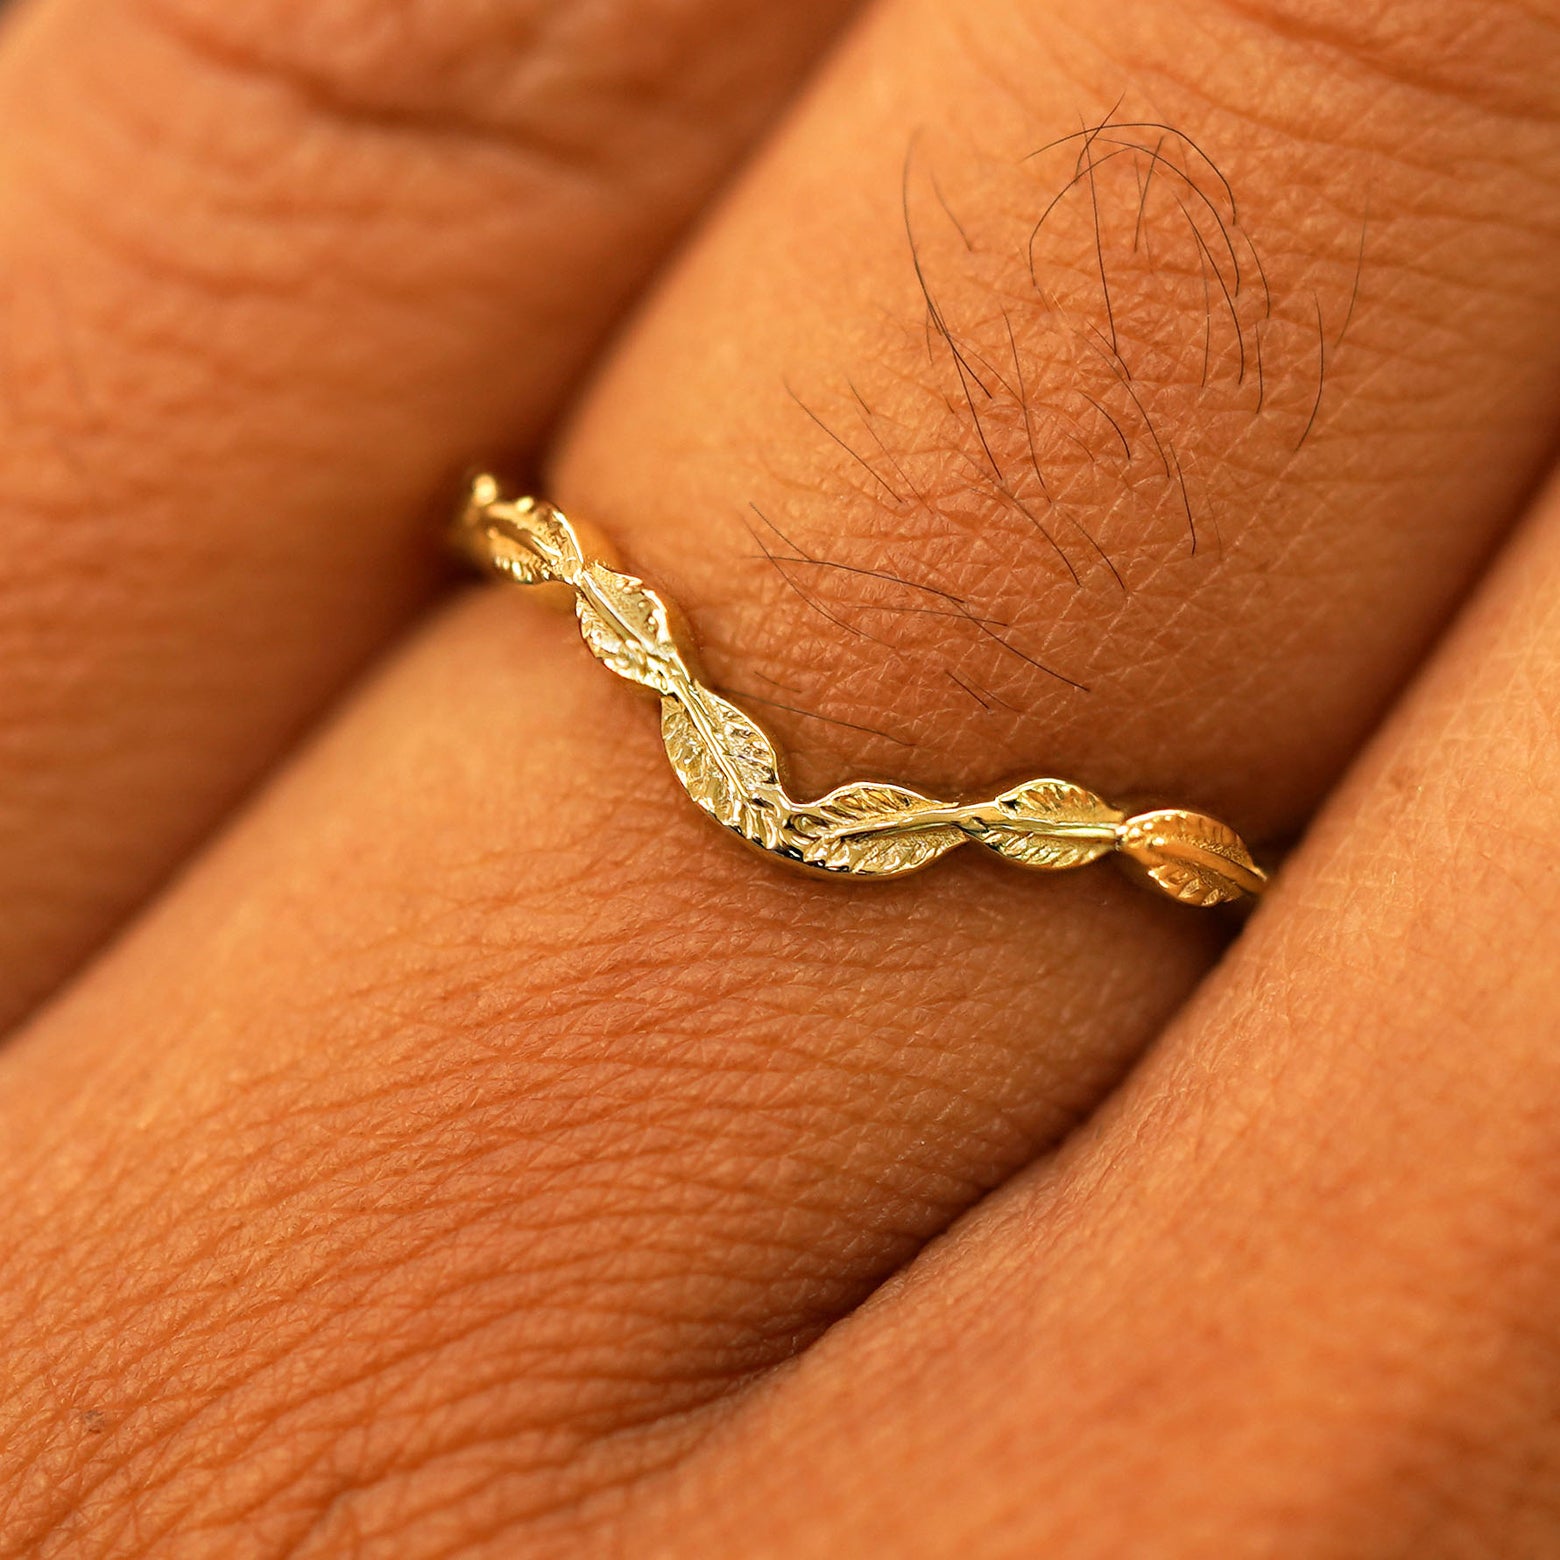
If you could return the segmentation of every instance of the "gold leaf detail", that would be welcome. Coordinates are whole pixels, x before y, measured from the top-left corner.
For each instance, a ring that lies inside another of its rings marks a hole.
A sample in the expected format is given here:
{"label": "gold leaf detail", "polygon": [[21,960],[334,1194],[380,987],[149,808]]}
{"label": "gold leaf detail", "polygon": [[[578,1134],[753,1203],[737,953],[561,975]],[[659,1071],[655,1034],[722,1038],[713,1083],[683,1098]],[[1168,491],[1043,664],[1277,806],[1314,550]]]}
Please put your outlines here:
{"label": "gold leaf detail", "polygon": [[576,599],[576,611],[581,633],[594,655],[617,675],[650,688],[664,696],[672,694],[688,682],[686,671],[670,630],[666,608],[656,593],[636,578],[619,573],[594,560],[584,565]]}
{"label": "gold leaf detail", "polygon": [[552,582],[574,582],[584,563],[577,539],[565,519],[548,505],[537,505],[524,500],[514,504],[494,505],[484,514],[488,552],[492,567],[517,583],[531,585]]}
{"label": "gold leaf detail", "polygon": [[1116,829],[1125,815],[1085,788],[1058,779],[1037,779],[1005,792],[989,804],[973,811],[969,831],[980,843],[1012,862],[1036,870],[1061,870],[1081,866],[1116,848]]}
{"label": "gold leaf detail", "polygon": [[1234,830],[1211,817],[1178,809],[1164,809],[1131,818],[1122,829],[1119,849],[1169,896],[1189,905],[1210,906],[1258,893],[1267,880]]}
{"label": "gold leaf detail", "polygon": [[949,806],[901,787],[877,783],[848,784],[798,811],[793,821],[805,862],[829,870],[866,876],[889,877],[910,873],[963,842],[965,833],[956,822],[948,821]]}
{"label": "gold leaf detail", "polygon": [[720,822],[771,850],[781,843],[788,821],[789,804],[779,786],[777,756],[767,737],[742,710],[699,684],[693,683],[681,693],[662,700],[662,738],[671,763],[688,796]]}

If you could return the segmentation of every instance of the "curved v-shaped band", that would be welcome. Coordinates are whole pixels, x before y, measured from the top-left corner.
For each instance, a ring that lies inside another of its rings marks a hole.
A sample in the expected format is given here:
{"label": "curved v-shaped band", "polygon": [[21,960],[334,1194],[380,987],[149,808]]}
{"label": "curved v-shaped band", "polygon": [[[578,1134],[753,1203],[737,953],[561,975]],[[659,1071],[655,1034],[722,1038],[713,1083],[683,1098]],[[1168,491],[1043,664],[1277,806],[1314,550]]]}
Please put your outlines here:
{"label": "curved v-shaped band", "polygon": [[581,633],[592,653],[610,670],[660,696],[662,738],[677,778],[694,802],[714,819],[768,856],[820,874],[861,879],[888,879],[914,872],[959,845],[972,841],[1020,866],[1062,871],[1117,853],[1164,893],[1184,903],[1207,906],[1257,895],[1267,880],[1236,833],[1215,819],[1182,809],[1161,809],[1130,817],[1079,785],[1053,778],[1033,779],[989,799],[949,803],[884,781],[853,781],[812,802],[793,799],[783,785],[775,746],[748,714],[704,685],[691,670],[671,628],[667,606],[652,588],[602,561],[558,508],[532,497],[505,499],[494,477],[474,478],[457,523],[457,545],[478,566],[521,585],[559,584],[571,588]]}

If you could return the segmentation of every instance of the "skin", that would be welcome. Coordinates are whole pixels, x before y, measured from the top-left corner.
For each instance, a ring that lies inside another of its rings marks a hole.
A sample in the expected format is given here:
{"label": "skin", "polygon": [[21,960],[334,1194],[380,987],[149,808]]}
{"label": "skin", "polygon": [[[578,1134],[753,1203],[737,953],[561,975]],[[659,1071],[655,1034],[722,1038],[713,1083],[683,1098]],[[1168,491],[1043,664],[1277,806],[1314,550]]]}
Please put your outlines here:
{"label": "skin", "polygon": [[[496,590],[441,603],[136,923],[0,1052],[0,1552],[35,1555],[868,1554],[1507,1555],[1560,1546],[1554,1430],[1556,876],[1542,824],[1560,775],[1560,507],[1550,498],[1505,539],[1550,459],[1560,392],[1560,12],[1517,3],[1030,5],[897,0],[863,17],[617,341],[548,456],[548,489],[686,607],[715,681],[760,699],[803,793],[869,772],[940,790],[1043,767],[1112,795],[1204,805],[1269,844],[1304,835],[1270,897],[1215,969],[1234,925],[1151,900],[1109,869],[1038,880],[963,851],[925,876],[865,891],[779,875],[721,837],[676,794],[646,704],[588,660],[568,625]],[[483,302],[503,329],[448,310],[454,265],[502,273],[538,209],[523,202],[456,255],[408,211],[402,326],[423,342],[441,318],[440,369],[400,412],[417,448],[328,370],[252,402],[325,450],[273,595],[321,591],[319,546],[354,562],[332,589],[415,591],[415,497],[458,441],[549,422],[563,390],[516,347],[558,303],[497,288]],[[211,665],[179,746],[139,721],[143,765],[199,750],[237,785],[224,640],[198,567],[147,570],[146,600],[85,630],[66,555],[6,583],[7,643],[42,677],[61,643],[88,669],[134,663],[149,709],[170,646]],[[305,43],[380,155],[465,144],[418,119],[456,41],[374,30],[344,6]],[[1076,183],[1078,119],[1175,124],[1218,162],[1181,164],[1261,257],[1227,311],[1160,165],[1156,206],[1124,156]],[[314,291],[279,281],[252,318],[244,272],[207,283],[239,361],[307,339]],[[0,61],[47,103],[50,71],[75,70],[87,6],[39,0]],[[285,180],[288,203],[323,202],[317,288],[353,291],[359,209],[325,162]],[[77,778],[92,818],[17,801],[17,834],[127,852],[150,816],[106,806],[103,774]],[[170,487],[162,534],[125,510],[110,545],[161,558],[192,511]],[[121,750],[89,701],[51,709],[60,751]],[[341,668],[299,676],[280,658],[265,675],[297,720]],[[201,401],[179,436],[230,452],[239,408]],[[408,350],[362,311],[362,385]],[[443,403],[486,354],[513,401]],[[973,391],[927,321],[917,261],[938,317],[991,381]],[[633,282],[625,273],[570,338],[575,366]],[[665,234],[714,164],[706,144],[678,198],[639,216]],[[374,609],[310,597],[322,623],[369,621]],[[189,252],[233,266],[232,246],[197,233]],[[296,265],[296,242],[270,218],[275,263]],[[170,125],[201,113],[167,81]],[[1031,243],[1037,207],[1072,190]],[[550,285],[580,285],[583,247]],[[578,239],[617,254],[622,227]],[[357,44],[386,35],[399,69]],[[412,186],[442,200],[442,165]]]}
{"label": "skin", "polygon": [[444,483],[463,462],[502,454],[529,461],[609,328],[847,10],[842,0],[802,0],[785,8],[695,0],[638,0],[594,6],[442,4],[425,18],[415,6],[268,3],[235,8],[171,1],[45,0],[11,12],[0,57],[0,254],[9,286],[0,368],[0,485],[11,562],[0,581],[0,906],[0,1025],[16,1023],[140,904],[355,674],[424,608],[443,575],[436,537]]}

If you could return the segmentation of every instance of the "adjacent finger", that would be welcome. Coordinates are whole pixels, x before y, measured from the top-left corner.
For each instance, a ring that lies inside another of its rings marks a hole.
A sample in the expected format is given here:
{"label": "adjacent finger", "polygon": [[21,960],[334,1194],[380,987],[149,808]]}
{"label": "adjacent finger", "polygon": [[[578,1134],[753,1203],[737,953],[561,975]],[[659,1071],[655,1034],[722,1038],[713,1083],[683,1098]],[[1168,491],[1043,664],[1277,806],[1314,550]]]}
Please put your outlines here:
{"label": "adjacent finger", "polygon": [[8,298],[0,344],[0,501],[8,515],[0,618],[0,1028],[48,990],[158,882],[354,670],[413,612],[437,576],[427,498],[459,463],[491,447],[527,452],[592,349],[701,199],[785,93],[845,6],[841,0],[774,7],[678,0],[537,0],[521,6],[350,4],[315,6],[42,0],[14,17],[0,54],[0,257]]}
{"label": "adjacent finger", "polygon": [[1553,1549],[1560,1483],[1554,1295],[1560,1274],[1556,1187],[1560,886],[1545,828],[1560,799],[1560,618],[1560,489],[1328,813],[1240,947],[1110,1109],[1053,1168],[1005,1191],[887,1295],[830,1338],[625,1532],[632,1553],[846,1554],[1271,1555],[1542,1555]]}
{"label": "adjacent finger", "polygon": [[[42,1122],[12,1122],[18,1273],[48,1285],[12,1324],[19,1347],[79,1317],[67,1358],[27,1377],[24,1449],[94,1410],[124,1430],[103,1454],[63,1433],[52,1479],[28,1491],[33,1532],[89,1497],[125,1521],[221,1525],[258,1509],[292,1540],[350,1529],[389,1546],[581,1509],[568,1504],[613,1482],[643,1476],[711,1422],[692,1411],[800,1348],[974,1199],[1077,1122],[1212,961],[1210,926],[1133,895],[1105,870],[1048,882],[957,857],[926,877],[857,895],[765,873],[676,795],[651,713],[587,659],[564,625],[492,596],[451,620],[419,648],[139,937],[42,1025],[6,1065]],[[1191,320],[1196,361],[1178,450],[1205,439],[1212,474],[1249,460],[1295,563],[1254,520],[1240,548],[1133,574],[1133,515],[1123,497],[1115,539],[1095,532],[1135,602],[1111,645],[1179,646],[1148,718],[1098,698],[1065,747],[1039,750],[1048,705],[1010,687],[1030,731],[1028,774],[1090,759],[1074,772],[1104,790],[1169,787],[1181,765],[1208,760],[1177,799],[1224,798],[1243,820],[1292,825],[1472,567],[1534,461],[1555,373],[1552,279],[1532,233],[1553,225],[1554,136],[1535,107],[1516,131],[1468,86],[1480,69],[1531,94],[1547,55],[1529,38],[1468,52],[1442,109],[1487,165],[1475,188],[1429,158],[1395,163],[1371,195],[1371,226],[1397,235],[1364,273],[1349,339],[1372,342],[1368,384],[1312,416],[1317,382],[1265,358],[1265,394],[1275,396],[1293,443],[1266,445],[1200,397],[1207,321],[1197,260],[1181,261],[1195,303],[1185,312],[1164,236],[1171,322]],[[675,292],[661,316],[758,380],[782,354],[761,261],[807,234],[819,137],[877,147],[886,133],[875,114],[889,103],[904,148],[916,123],[987,124],[991,62],[954,47],[939,12],[892,9],[865,33],[708,240],[755,297],[749,341],[697,256],[713,323]],[[724,414],[672,354],[655,391],[696,413],[651,460],[636,421],[659,413],[618,379],[562,470],[582,498],[586,449],[639,504],[682,495],[686,528],[653,533],[623,526],[654,576],[697,611],[706,565],[753,625],[752,652],[777,680],[833,654],[801,628],[812,609],[759,611],[774,565],[755,557],[746,599],[740,575],[718,570],[721,504],[745,489],[753,439],[779,491],[832,493],[836,447],[802,412],[790,426]],[[1327,176],[1305,138],[1321,104],[1396,149],[1424,94],[1358,69],[1334,86],[1332,57],[1297,61],[1286,29],[1228,20],[1230,12],[1188,8],[1182,41],[1250,39],[1275,82],[1315,89],[1288,126],[1236,134],[1236,115],[1207,103],[1257,92],[1251,60],[1187,89],[1159,116],[1204,118],[1242,157],[1246,209],[1277,191]],[[877,304],[889,254],[907,264],[896,153],[886,219],[898,236],[874,250],[852,224],[860,190],[831,182],[852,269],[808,275],[870,372],[876,349],[917,333]],[[927,751],[904,754],[905,778],[934,774],[937,712],[909,671],[923,619],[901,596],[881,631],[900,635],[866,671],[837,662],[843,710],[874,700],[922,721]],[[1220,676],[1182,680],[1179,659],[1202,654],[1193,620],[1245,556],[1276,633],[1315,618],[1310,682],[1251,623],[1213,655]],[[1288,227],[1278,194],[1250,216],[1280,236],[1267,251],[1276,320],[1306,272],[1337,273],[1338,329],[1346,318],[1360,234],[1351,224]],[[1010,630],[976,588],[1023,595],[1025,557],[980,553],[1004,501],[972,482],[965,583],[924,605],[983,639]],[[1038,102],[1090,88],[1083,12],[1045,11],[1041,46],[1014,24],[1007,64],[1027,64]],[[1138,8],[1112,41],[1138,75],[1185,58],[1159,32],[1163,8]],[[1036,261],[1088,279],[1098,248],[1087,226],[1036,238]],[[1328,605],[1355,566],[1322,568],[1313,544],[1357,563],[1385,606],[1335,620]],[[925,425],[911,407],[899,461],[953,460],[946,405]],[[1076,514],[1092,483],[1116,480],[1089,424],[1078,425]],[[85,1399],[112,1341],[135,1329],[110,1409]],[[796,360],[833,363],[841,343],[815,339],[792,290]],[[1417,311],[1470,317],[1480,303],[1479,339],[1422,334]],[[975,786],[1002,752],[972,728],[958,769]],[[1412,526],[1418,548],[1387,590],[1379,551]],[[64,1251],[130,1281],[103,1289],[61,1273]],[[1013,338],[1027,387],[1059,373],[1046,354]],[[1468,430],[1454,434],[1451,402],[1420,395],[1459,376]],[[85,1155],[114,1195],[89,1202],[71,1180]],[[1247,713],[1277,744],[1270,760],[1241,747]],[[162,1416],[141,1413],[198,1368],[198,1385]],[[1067,131],[1037,115],[1011,156]],[[1418,470],[1452,441],[1468,471]],[[1106,274],[1132,252],[1130,221],[1107,249]],[[864,755],[857,733],[811,767]],[[243,1449],[243,1480],[205,1478]],[[1286,725],[1267,702],[1267,680],[1287,689]],[[1083,307],[1053,275],[1057,313]],[[1487,202],[1525,213],[1492,230]],[[1163,477],[1143,480],[1144,504],[1164,502]],[[1129,382],[1141,397],[1152,379],[1141,357]]]}

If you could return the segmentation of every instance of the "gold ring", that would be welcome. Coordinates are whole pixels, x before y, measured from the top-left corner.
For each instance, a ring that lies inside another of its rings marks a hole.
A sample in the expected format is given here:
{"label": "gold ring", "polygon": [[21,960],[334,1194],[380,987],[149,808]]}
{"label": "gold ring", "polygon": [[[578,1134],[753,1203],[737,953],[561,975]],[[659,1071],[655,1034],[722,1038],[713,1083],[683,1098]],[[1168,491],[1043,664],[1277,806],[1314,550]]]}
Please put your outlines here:
{"label": "gold ring", "polygon": [[777,750],[752,717],[702,683],[674,634],[668,604],[644,582],[611,566],[606,545],[567,519],[555,506],[534,497],[505,498],[495,477],[484,474],[473,479],[456,524],[457,546],[469,560],[498,577],[526,586],[567,586],[586,646],[608,669],[660,696],[662,738],[673,769],[687,794],[705,813],[768,857],[826,876],[871,879],[900,878],[971,840],[1022,868],[1050,871],[1074,868],[1114,853],[1163,892],[1182,903],[1207,906],[1255,897],[1268,881],[1237,834],[1218,820],[1184,809],[1159,809],[1130,817],[1080,785],[1050,777],[1030,780],[989,799],[949,803],[884,781],[851,782],[814,801],[796,801],[783,787]]}

